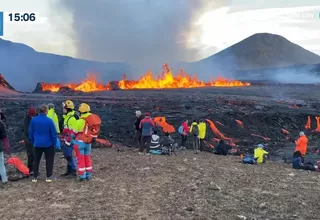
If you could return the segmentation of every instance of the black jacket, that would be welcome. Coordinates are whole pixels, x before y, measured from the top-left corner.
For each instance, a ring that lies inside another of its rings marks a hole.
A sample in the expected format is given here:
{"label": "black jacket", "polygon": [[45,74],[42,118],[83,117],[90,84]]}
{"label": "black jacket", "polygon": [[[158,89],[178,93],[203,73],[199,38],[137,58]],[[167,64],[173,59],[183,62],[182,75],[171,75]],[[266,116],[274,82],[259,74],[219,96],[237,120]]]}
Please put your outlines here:
{"label": "black jacket", "polygon": [[162,137],[160,141],[160,145],[167,147],[168,147],[175,142],[174,141],[170,136],[165,136],[163,137]]}
{"label": "black jacket", "polygon": [[140,123],[142,119],[142,116],[141,116],[137,118],[135,123],[135,127],[136,131],[140,131],[141,129],[139,127]]}
{"label": "black jacket", "polygon": [[28,137],[29,129],[30,122],[32,118],[30,118],[27,114],[24,119],[23,134],[24,132],[25,137],[29,138]]}
{"label": "black jacket", "polygon": [[232,147],[228,145],[223,142],[222,143],[220,142],[215,149],[215,154],[222,155],[227,155],[229,150],[232,148]]}
{"label": "black jacket", "polygon": [[3,139],[7,137],[6,125],[5,125],[3,121],[0,120],[0,139]]}

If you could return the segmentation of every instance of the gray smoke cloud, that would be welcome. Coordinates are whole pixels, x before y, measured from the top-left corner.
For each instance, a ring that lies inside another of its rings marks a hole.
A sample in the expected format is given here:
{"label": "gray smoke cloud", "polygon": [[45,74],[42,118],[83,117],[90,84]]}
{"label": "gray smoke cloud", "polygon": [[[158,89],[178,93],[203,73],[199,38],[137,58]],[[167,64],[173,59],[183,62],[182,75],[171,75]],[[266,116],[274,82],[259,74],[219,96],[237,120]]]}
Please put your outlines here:
{"label": "gray smoke cloud", "polygon": [[71,13],[73,17],[73,28],[74,34],[72,37],[76,45],[78,57],[102,61],[122,61],[130,63],[142,65],[145,70],[151,66],[156,65],[161,68],[162,62],[185,61],[189,61],[197,59],[197,49],[191,49],[186,47],[187,36],[192,32],[196,32],[192,24],[202,13],[228,4],[227,0],[150,0],[60,0],[55,6]]}

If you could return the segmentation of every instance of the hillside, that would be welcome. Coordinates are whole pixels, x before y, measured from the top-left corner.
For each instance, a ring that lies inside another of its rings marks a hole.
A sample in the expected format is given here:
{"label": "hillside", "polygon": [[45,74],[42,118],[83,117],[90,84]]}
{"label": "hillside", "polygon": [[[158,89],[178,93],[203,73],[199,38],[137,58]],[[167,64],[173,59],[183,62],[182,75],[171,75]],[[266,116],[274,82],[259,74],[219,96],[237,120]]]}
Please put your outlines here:
{"label": "hillside", "polygon": [[194,63],[187,64],[189,69],[193,71],[197,69],[207,74],[221,73],[238,70],[260,69],[282,67],[303,64],[315,64],[320,63],[320,56],[305,49],[298,45],[291,42],[282,36],[266,33],[257,33],[231,46],[220,52],[209,57]]}
{"label": "hillside", "polygon": [[124,63],[117,63],[113,62],[107,63],[77,59],[70,57],[38,52],[32,48],[23,44],[7,41],[0,38],[0,71],[11,85],[18,90],[25,91],[32,91],[35,87],[37,82],[43,81],[64,83],[71,82],[79,82],[84,79],[87,72],[101,73],[98,76],[100,80],[104,81],[120,79],[124,73],[130,73],[130,68],[128,64]]}
{"label": "hillside", "polygon": [[44,160],[41,169],[41,178],[36,184],[27,179],[14,182],[5,190],[1,190],[0,208],[0,219],[133,219],[175,220],[198,219],[208,220],[212,219],[223,220],[230,219],[267,219],[271,220],[318,219],[320,184],[319,173],[311,173],[293,170],[290,166],[271,162],[266,164],[250,166],[239,163],[240,157],[228,157],[216,156],[210,153],[202,153],[198,155],[183,151],[176,156],[167,157],[158,155],[144,156],[126,149],[125,152],[120,152],[115,149],[93,149],[93,154],[94,179],[90,182],[78,182],[72,179],[60,178],[59,174],[64,172],[65,162],[60,153],[56,155],[54,175],[58,177],[57,181],[49,184],[44,181]]}

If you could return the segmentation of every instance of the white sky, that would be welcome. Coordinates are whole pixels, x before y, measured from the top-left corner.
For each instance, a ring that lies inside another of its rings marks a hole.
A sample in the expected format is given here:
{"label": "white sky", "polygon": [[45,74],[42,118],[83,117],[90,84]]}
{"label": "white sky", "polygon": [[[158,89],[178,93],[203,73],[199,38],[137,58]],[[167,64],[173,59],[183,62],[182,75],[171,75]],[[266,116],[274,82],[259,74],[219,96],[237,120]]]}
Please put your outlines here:
{"label": "white sky", "polygon": [[[205,14],[194,24],[196,29],[201,31],[189,37],[188,47],[198,47],[203,48],[199,58],[208,56],[244,39],[253,34],[263,32],[278,34],[301,46],[320,55],[320,21],[319,17],[320,7],[320,0],[317,6],[305,6],[303,2],[309,2],[306,0],[301,0],[299,4],[294,0],[289,1],[291,5],[284,8],[277,8],[276,1],[263,1],[270,3],[262,9],[261,5],[254,3],[261,2],[260,0],[233,0],[231,5]],[[4,39],[24,43],[39,51],[71,56],[76,57],[76,49],[71,38],[69,37],[72,32],[72,17],[66,12],[55,10],[50,3],[56,0],[0,0],[0,11],[9,12],[37,12],[41,18],[37,23],[16,23],[8,22],[8,18],[5,18],[4,31]],[[64,32],[58,32],[55,27],[56,24],[64,25]]]}

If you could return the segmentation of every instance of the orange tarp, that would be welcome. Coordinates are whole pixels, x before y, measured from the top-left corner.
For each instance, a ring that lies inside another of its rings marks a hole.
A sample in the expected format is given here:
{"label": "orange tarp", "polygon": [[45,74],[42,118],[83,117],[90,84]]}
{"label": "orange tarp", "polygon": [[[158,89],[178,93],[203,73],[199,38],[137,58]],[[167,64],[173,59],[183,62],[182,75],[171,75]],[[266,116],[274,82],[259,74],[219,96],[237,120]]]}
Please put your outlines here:
{"label": "orange tarp", "polygon": [[154,120],[155,123],[162,128],[163,132],[164,132],[167,133],[165,132],[171,133],[175,132],[175,128],[171,125],[166,122],[166,118],[164,117],[155,117]]}

